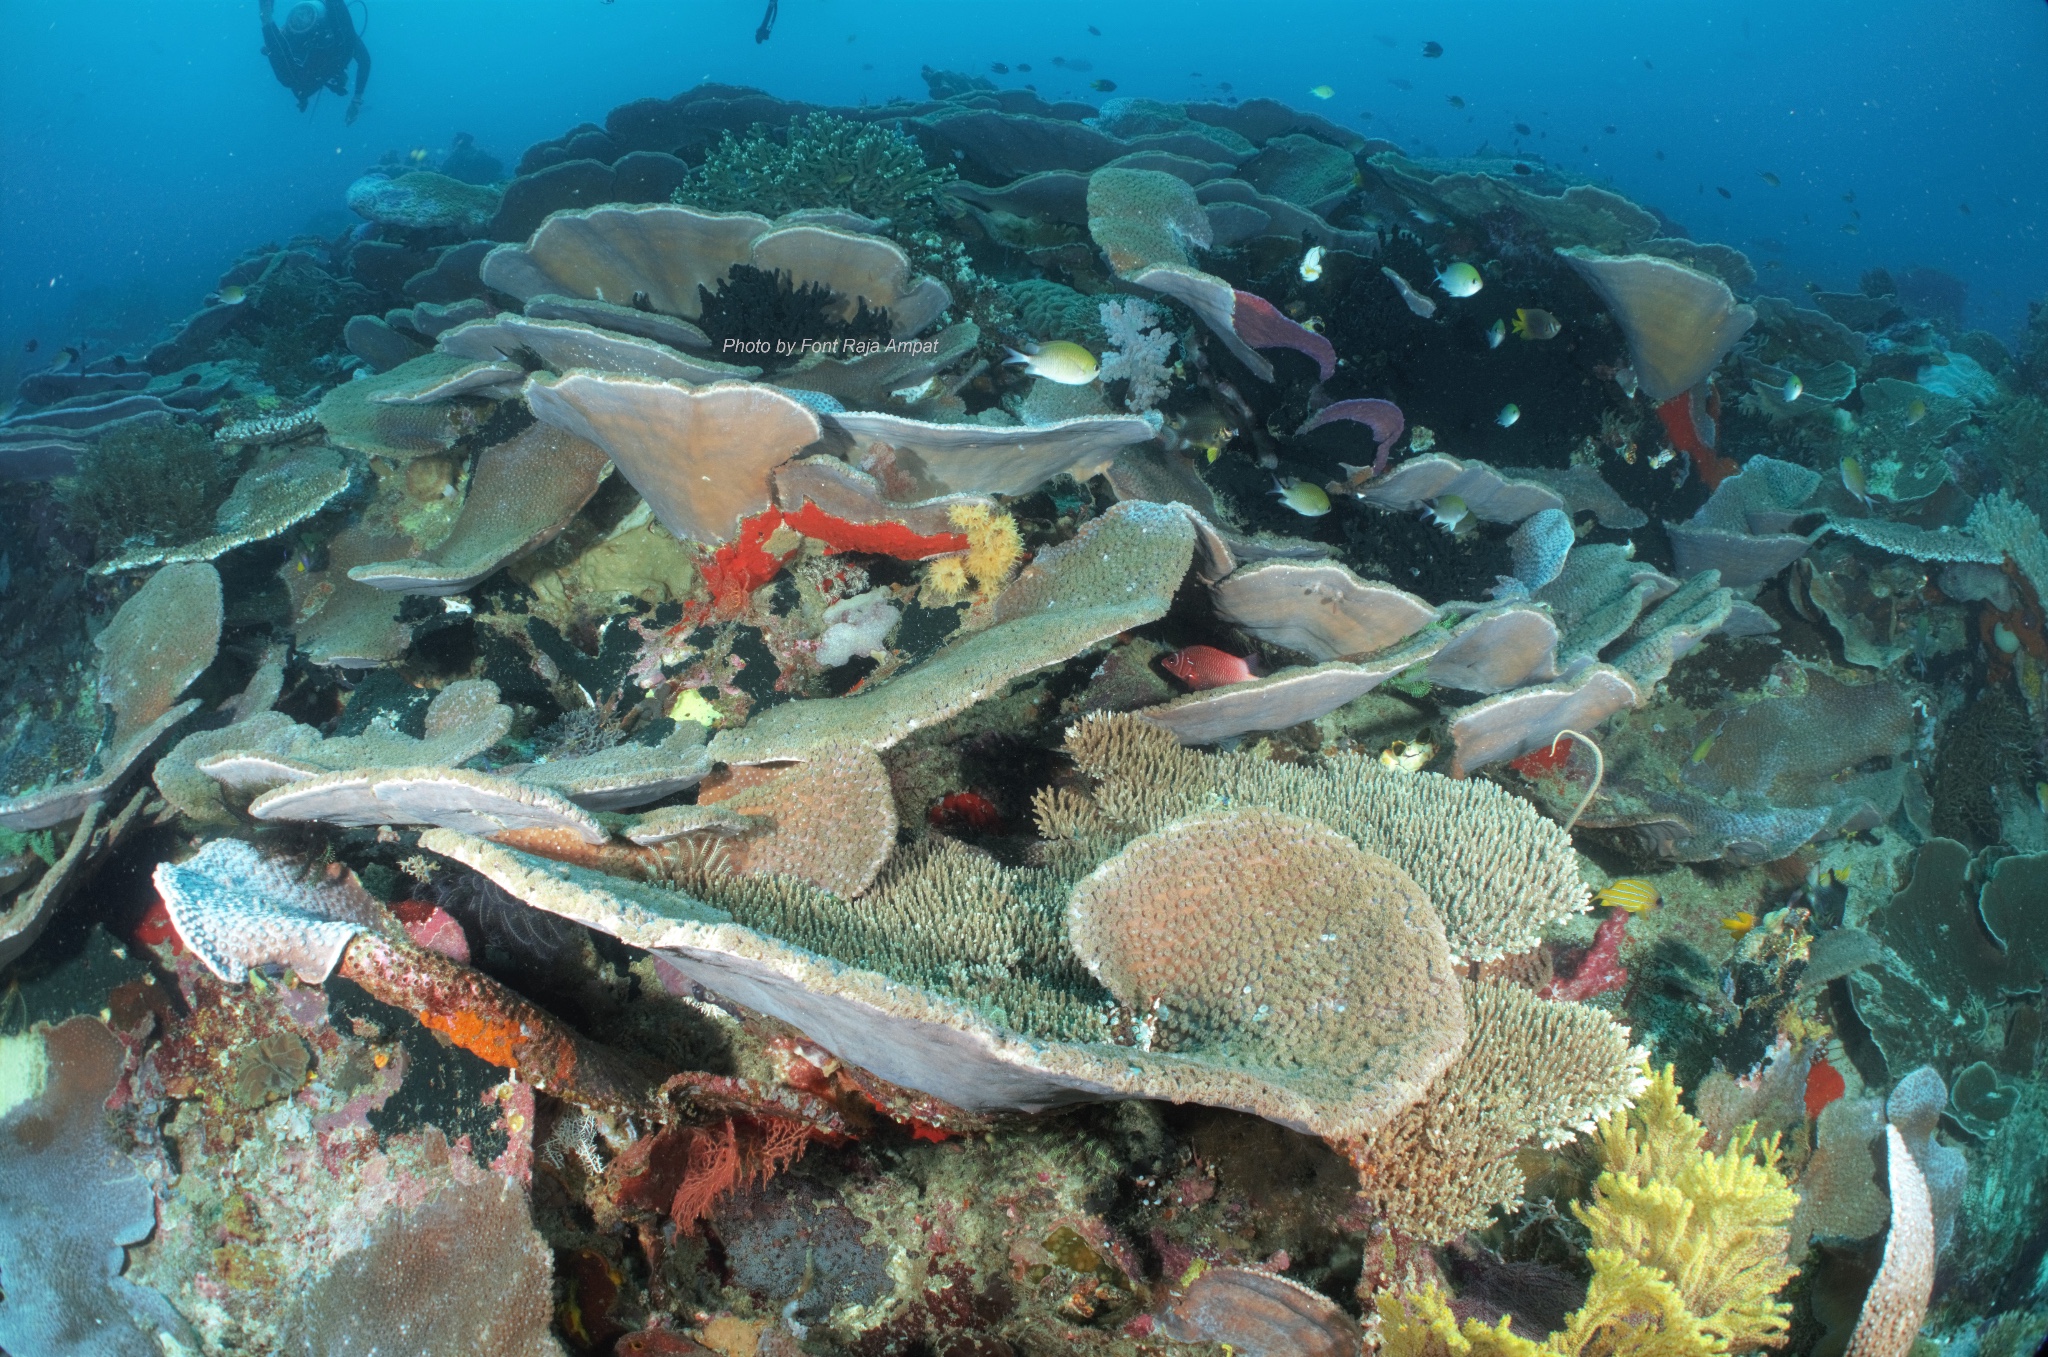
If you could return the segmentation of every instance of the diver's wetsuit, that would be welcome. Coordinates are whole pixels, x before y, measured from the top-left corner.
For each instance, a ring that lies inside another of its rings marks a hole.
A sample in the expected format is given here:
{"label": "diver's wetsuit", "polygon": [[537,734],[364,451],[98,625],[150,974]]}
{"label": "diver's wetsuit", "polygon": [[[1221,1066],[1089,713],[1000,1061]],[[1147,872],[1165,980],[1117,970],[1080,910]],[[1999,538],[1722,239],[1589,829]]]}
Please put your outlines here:
{"label": "diver's wetsuit", "polygon": [[347,9],[346,0],[317,0],[322,10],[319,19],[304,33],[287,35],[274,23],[274,0],[259,0],[265,54],[277,79],[296,96],[301,112],[306,108],[311,97],[324,87],[338,94],[348,92],[348,67],[352,60],[356,65],[353,96],[346,112],[346,121],[352,123],[359,113],[371,63],[369,54],[356,30]]}

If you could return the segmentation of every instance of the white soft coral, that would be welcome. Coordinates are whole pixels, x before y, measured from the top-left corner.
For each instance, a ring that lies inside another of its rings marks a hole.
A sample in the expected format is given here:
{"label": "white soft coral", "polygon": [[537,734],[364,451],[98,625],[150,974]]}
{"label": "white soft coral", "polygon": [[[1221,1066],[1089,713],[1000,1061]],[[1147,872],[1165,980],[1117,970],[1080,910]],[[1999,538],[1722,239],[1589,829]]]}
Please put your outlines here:
{"label": "white soft coral", "polygon": [[1118,298],[1100,304],[1100,320],[1111,347],[1100,360],[1099,375],[1104,383],[1121,379],[1128,383],[1124,404],[1132,413],[1143,413],[1154,408],[1169,390],[1172,374],[1168,361],[1176,341],[1172,331],[1163,328],[1164,317],[1157,307],[1139,298]]}

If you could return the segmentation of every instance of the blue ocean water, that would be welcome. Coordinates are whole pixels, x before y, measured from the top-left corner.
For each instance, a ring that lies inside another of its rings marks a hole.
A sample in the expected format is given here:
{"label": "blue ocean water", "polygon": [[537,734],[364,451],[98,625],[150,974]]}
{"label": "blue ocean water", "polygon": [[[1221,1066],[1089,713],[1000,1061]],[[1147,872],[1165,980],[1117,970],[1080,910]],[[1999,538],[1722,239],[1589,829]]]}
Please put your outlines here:
{"label": "blue ocean water", "polygon": [[1117,95],[1166,99],[1275,97],[1424,153],[1464,155],[1482,146],[1541,156],[1569,176],[1608,185],[1680,222],[1694,239],[1739,245],[1760,265],[1759,290],[1795,295],[1808,282],[1844,291],[1869,267],[1942,269],[1968,285],[1969,322],[2009,337],[2048,285],[2048,7],[2028,0],[1961,0],[1938,8],[1897,0],[1760,3],[1305,3],[1295,0],[960,5],[939,0],[785,0],[770,42],[755,43],[761,0],[361,0],[374,67],[361,117],[345,126],[342,99],[324,94],[302,115],[261,58],[255,0],[5,0],[0,57],[0,385],[12,386],[25,342],[134,341],[190,310],[242,249],[308,228],[341,229],[345,186],[387,151],[445,147],[462,130],[511,165],[524,147],[636,97],[665,97],[708,78],[828,104],[924,97],[921,66],[988,74],[992,62],[1013,68],[998,85],[1031,85],[1048,99],[1104,99],[1090,82],[1114,80]]}

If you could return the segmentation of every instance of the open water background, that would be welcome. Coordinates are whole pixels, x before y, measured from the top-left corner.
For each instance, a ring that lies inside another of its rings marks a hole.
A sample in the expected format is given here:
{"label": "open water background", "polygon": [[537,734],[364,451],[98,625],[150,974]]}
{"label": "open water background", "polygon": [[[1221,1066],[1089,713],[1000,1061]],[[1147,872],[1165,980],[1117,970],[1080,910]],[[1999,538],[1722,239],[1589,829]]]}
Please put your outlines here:
{"label": "open water background", "polygon": [[985,74],[991,62],[1034,67],[996,82],[1034,85],[1046,98],[1104,98],[1088,82],[1114,79],[1118,95],[1176,99],[1273,96],[1430,155],[1520,148],[1664,212],[1696,238],[1737,244],[1764,266],[1761,289],[1797,296],[1806,282],[1849,291],[1867,267],[1936,266],[1968,283],[1971,322],[2010,338],[2048,282],[2048,7],[2037,0],[1802,0],[1798,3],[1475,0],[1306,3],[1302,0],[1132,0],[995,5],[919,0],[784,0],[772,41],[752,42],[763,0],[366,0],[373,70],[362,118],[344,126],[344,100],[326,94],[301,115],[261,58],[255,0],[0,0],[0,384],[68,341],[133,342],[196,308],[220,271],[245,248],[309,229],[345,229],[344,188],[386,150],[441,149],[461,130],[512,166],[524,148],[639,96],[665,97],[707,78],[830,104],[924,97],[921,65]]}

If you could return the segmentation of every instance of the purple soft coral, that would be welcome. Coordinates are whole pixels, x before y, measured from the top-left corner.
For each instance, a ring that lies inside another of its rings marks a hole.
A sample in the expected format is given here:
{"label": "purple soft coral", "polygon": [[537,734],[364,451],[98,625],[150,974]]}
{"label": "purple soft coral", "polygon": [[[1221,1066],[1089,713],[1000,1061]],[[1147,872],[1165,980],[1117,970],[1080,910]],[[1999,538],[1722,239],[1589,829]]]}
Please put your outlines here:
{"label": "purple soft coral", "polygon": [[1232,327],[1243,341],[1254,348],[1291,348],[1317,361],[1321,380],[1326,381],[1336,372],[1336,355],[1333,347],[1326,337],[1301,325],[1282,314],[1272,303],[1257,295],[1239,290],[1234,292]]}
{"label": "purple soft coral", "polygon": [[1386,470],[1392,445],[1405,430],[1405,417],[1398,406],[1389,401],[1371,398],[1339,401],[1325,407],[1303,424],[1296,434],[1300,436],[1337,421],[1348,420],[1364,424],[1371,430],[1376,442],[1376,452],[1371,474],[1378,476]]}

